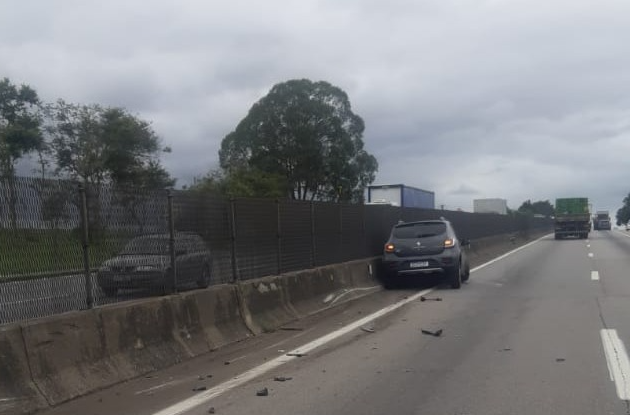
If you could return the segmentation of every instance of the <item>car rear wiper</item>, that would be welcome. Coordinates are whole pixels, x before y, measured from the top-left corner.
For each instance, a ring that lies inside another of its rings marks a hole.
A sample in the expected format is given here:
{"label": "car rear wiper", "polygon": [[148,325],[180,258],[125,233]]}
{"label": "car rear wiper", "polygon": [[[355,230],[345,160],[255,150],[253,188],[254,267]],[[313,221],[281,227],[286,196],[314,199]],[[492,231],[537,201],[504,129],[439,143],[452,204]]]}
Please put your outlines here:
{"label": "car rear wiper", "polygon": [[436,236],[438,234],[434,233],[427,233],[423,234],[419,234],[415,237],[419,238],[428,237]]}

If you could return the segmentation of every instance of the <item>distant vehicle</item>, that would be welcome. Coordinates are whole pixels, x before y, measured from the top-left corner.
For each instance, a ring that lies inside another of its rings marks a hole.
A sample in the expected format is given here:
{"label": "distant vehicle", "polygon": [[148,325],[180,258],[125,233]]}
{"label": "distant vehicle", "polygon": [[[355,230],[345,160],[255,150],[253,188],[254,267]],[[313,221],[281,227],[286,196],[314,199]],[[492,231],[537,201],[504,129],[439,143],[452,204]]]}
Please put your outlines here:
{"label": "distant vehicle", "polygon": [[431,220],[399,223],[393,227],[389,239],[384,247],[383,264],[385,273],[384,278],[384,284],[389,289],[402,279],[425,274],[438,273],[442,274],[453,289],[460,289],[462,281],[469,280],[470,270],[466,249],[471,244],[465,240],[459,240],[450,222],[443,219],[438,220]]}
{"label": "distant vehicle", "polygon": [[611,230],[611,222],[608,210],[604,210],[602,211],[597,211],[593,219],[593,226],[594,230]]}
{"label": "distant vehicle", "polygon": [[556,199],[555,212],[555,239],[561,239],[572,236],[582,239],[586,239],[588,237],[591,227],[590,215],[589,211],[588,198],[580,197],[576,198],[560,198]]}
{"label": "distant vehicle", "polygon": [[374,185],[368,186],[367,204],[389,204],[394,206],[407,207],[430,209],[435,209],[435,196],[434,192],[424,190],[402,184],[394,184],[392,185]]}
{"label": "distant vehicle", "polygon": [[473,211],[476,213],[493,213],[505,215],[507,214],[507,200],[498,198],[491,198],[487,199],[473,199]]}
{"label": "distant vehicle", "polygon": [[[135,237],[130,240],[117,256],[107,260],[102,264],[97,273],[97,280],[98,284],[106,296],[115,296],[119,289],[152,288],[159,288],[165,293],[169,292],[172,286],[172,275],[170,255],[170,234],[154,234]],[[175,257],[177,286],[194,283],[200,287],[205,288],[211,283],[212,255],[200,235],[185,233],[180,233],[175,235]]]}
{"label": "distant vehicle", "polygon": [[625,226],[625,230],[628,231],[630,231],[630,223],[627,223]]}

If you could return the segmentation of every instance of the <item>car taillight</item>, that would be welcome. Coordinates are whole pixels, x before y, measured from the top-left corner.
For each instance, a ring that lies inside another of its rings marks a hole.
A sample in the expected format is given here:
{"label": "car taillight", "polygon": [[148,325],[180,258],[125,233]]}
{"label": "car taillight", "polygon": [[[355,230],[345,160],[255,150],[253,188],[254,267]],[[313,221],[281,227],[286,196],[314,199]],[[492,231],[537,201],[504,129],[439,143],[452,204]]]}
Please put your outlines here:
{"label": "car taillight", "polygon": [[454,247],[455,243],[454,239],[449,239],[451,238],[444,240],[444,248],[450,248]]}
{"label": "car taillight", "polygon": [[395,248],[394,244],[389,243],[385,245],[385,252],[389,253],[393,253],[395,249]]}

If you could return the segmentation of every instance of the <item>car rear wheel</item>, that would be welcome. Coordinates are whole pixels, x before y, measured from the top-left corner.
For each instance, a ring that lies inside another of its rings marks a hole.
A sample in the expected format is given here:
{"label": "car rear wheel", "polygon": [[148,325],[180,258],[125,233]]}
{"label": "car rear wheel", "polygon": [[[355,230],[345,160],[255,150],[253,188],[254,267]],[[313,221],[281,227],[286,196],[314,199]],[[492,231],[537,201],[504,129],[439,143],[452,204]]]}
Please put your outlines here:
{"label": "car rear wheel", "polygon": [[462,276],[462,281],[468,281],[470,277],[470,266],[467,262],[465,265],[464,272]]}
{"label": "car rear wheel", "polygon": [[451,288],[455,289],[459,289],[461,288],[462,280],[462,271],[461,260],[456,267],[450,271],[450,276],[449,274]]}
{"label": "car rear wheel", "polygon": [[198,287],[201,288],[206,288],[210,285],[211,279],[211,273],[209,265],[204,265],[200,279],[197,282]]}

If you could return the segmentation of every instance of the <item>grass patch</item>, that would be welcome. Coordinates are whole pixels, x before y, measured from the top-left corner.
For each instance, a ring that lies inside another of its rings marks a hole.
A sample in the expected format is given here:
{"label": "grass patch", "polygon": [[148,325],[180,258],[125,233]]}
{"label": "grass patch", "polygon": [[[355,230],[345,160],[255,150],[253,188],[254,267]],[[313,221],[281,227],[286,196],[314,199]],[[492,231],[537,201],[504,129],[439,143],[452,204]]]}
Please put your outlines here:
{"label": "grass patch", "polygon": [[[81,236],[79,230],[14,230],[0,229],[0,280],[22,275],[62,272],[83,269],[83,258]],[[89,247],[90,261],[90,268],[98,267],[103,261],[117,253],[131,235],[119,233],[104,233],[98,239],[91,242]]]}

